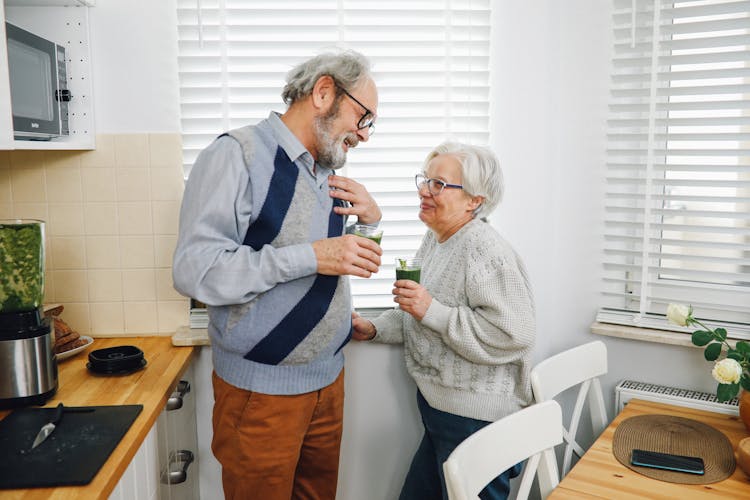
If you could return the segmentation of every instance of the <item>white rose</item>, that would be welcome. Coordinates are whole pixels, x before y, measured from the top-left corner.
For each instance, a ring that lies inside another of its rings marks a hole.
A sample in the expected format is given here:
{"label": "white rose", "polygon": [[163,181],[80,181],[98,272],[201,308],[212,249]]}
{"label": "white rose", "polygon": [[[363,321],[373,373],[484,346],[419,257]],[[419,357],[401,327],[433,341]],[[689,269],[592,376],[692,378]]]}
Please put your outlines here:
{"label": "white rose", "polygon": [[667,310],[667,319],[672,322],[680,326],[687,326],[687,319],[690,315],[692,311],[691,307],[681,304],[669,303]]}
{"label": "white rose", "polygon": [[742,366],[735,360],[730,358],[726,358],[716,363],[712,371],[712,375],[716,381],[717,381],[721,384],[734,384],[738,383],[742,374]]}

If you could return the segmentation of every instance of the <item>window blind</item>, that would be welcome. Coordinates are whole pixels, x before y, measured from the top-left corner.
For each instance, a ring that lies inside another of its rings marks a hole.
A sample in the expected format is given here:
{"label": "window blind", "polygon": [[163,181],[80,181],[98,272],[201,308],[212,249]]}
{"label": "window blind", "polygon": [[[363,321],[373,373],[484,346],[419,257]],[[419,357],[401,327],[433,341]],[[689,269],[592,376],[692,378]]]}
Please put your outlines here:
{"label": "window blind", "polygon": [[696,316],[726,326],[731,336],[750,339],[750,1],[615,0],[613,18],[613,52],[606,169],[603,302],[598,321],[670,329],[663,315],[669,302],[693,304]]}
{"label": "window blind", "polygon": [[379,273],[368,279],[352,278],[355,308],[393,306],[391,290],[395,275],[394,258],[413,255],[426,229],[418,218],[418,200],[413,179],[430,149],[447,138],[486,145],[489,139],[489,84],[490,0],[339,0],[275,1],[241,0],[177,0],[181,114],[184,166],[186,176],[198,153],[221,132],[265,119],[271,109],[282,113],[286,109],[280,97],[286,72],[298,63],[318,53],[336,47],[352,48],[371,59],[373,75],[380,90],[377,129],[371,140],[350,151],[343,174],[365,184],[383,210],[383,264]]}

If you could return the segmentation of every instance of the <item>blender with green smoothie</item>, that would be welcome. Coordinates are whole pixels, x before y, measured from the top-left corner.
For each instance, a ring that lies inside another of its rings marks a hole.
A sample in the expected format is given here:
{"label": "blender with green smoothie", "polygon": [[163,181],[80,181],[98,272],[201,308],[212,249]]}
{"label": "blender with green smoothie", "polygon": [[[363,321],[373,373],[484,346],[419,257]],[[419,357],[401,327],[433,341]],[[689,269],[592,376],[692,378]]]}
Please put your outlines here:
{"label": "blender with green smoothie", "polygon": [[57,391],[57,366],[54,351],[54,334],[50,326],[50,320],[43,315],[42,306],[44,291],[44,221],[28,219],[0,220],[0,407],[9,407],[42,404]]}
{"label": "blender with green smoothie", "polygon": [[15,313],[34,310],[42,305],[44,286],[44,222],[35,220],[14,219],[16,220],[0,220],[0,313]]}

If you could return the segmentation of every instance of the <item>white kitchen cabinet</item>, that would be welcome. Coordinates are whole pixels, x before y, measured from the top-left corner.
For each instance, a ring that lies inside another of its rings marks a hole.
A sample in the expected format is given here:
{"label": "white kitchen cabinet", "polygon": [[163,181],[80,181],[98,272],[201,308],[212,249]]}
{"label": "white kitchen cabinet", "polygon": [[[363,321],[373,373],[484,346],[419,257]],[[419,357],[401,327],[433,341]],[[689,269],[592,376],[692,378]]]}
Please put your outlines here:
{"label": "white kitchen cabinet", "polygon": [[[416,402],[416,385],[405,369],[402,346],[353,342],[345,347],[345,378],[344,427],[340,458],[337,500],[379,500],[397,498],[413,455],[419,444],[423,430]],[[213,399],[212,376],[213,367],[211,348],[205,345],[199,351],[191,364],[195,370],[195,379],[199,435],[200,465],[200,481],[201,499],[223,498],[221,466],[211,452]]]}
{"label": "white kitchen cabinet", "polygon": [[159,452],[160,475],[159,479],[160,493],[159,498],[163,500],[195,500],[199,499],[197,446],[196,407],[195,393],[193,388],[194,374],[193,364],[191,363],[170,397],[165,410],[157,421],[157,434],[159,438]]}
{"label": "white kitchen cabinet", "polygon": [[14,148],[11,105],[10,100],[10,90],[8,66],[7,48],[5,26],[5,8],[4,4],[0,4],[0,34],[0,150],[6,150]]}
{"label": "white kitchen cabinet", "polygon": [[196,413],[195,393],[192,384],[194,380],[194,371],[192,363],[187,369],[169,399],[166,407],[162,412],[110,496],[109,500],[199,500]]}
{"label": "white kitchen cabinet", "polygon": [[[89,32],[88,7],[95,5],[93,0],[5,0],[0,10],[0,149],[69,150],[95,149],[95,127],[93,105],[93,90]],[[67,58],[68,88],[72,96],[69,106],[69,118],[70,136],[44,141],[15,140],[13,136],[12,115],[5,29],[5,20],[66,47]]]}
{"label": "white kitchen cabinet", "polygon": [[159,450],[157,429],[155,425],[151,430],[111,494],[108,500],[159,500],[159,464],[158,460]]}
{"label": "white kitchen cabinet", "polygon": [[93,7],[97,1],[93,0],[5,0],[6,4],[23,5],[52,6],[86,6]]}

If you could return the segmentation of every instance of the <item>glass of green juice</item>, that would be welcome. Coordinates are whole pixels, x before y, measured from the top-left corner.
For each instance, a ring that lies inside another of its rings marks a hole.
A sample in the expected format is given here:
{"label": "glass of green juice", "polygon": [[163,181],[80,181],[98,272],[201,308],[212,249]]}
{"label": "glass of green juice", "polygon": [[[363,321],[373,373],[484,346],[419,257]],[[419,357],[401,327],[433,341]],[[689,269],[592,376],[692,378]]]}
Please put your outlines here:
{"label": "glass of green juice", "polygon": [[396,258],[396,280],[411,280],[420,283],[422,263],[422,258]]}
{"label": "glass of green juice", "polygon": [[368,225],[364,224],[355,224],[354,231],[355,235],[367,238],[373,241],[380,246],[383,234],[383,230],[375,226]]}

